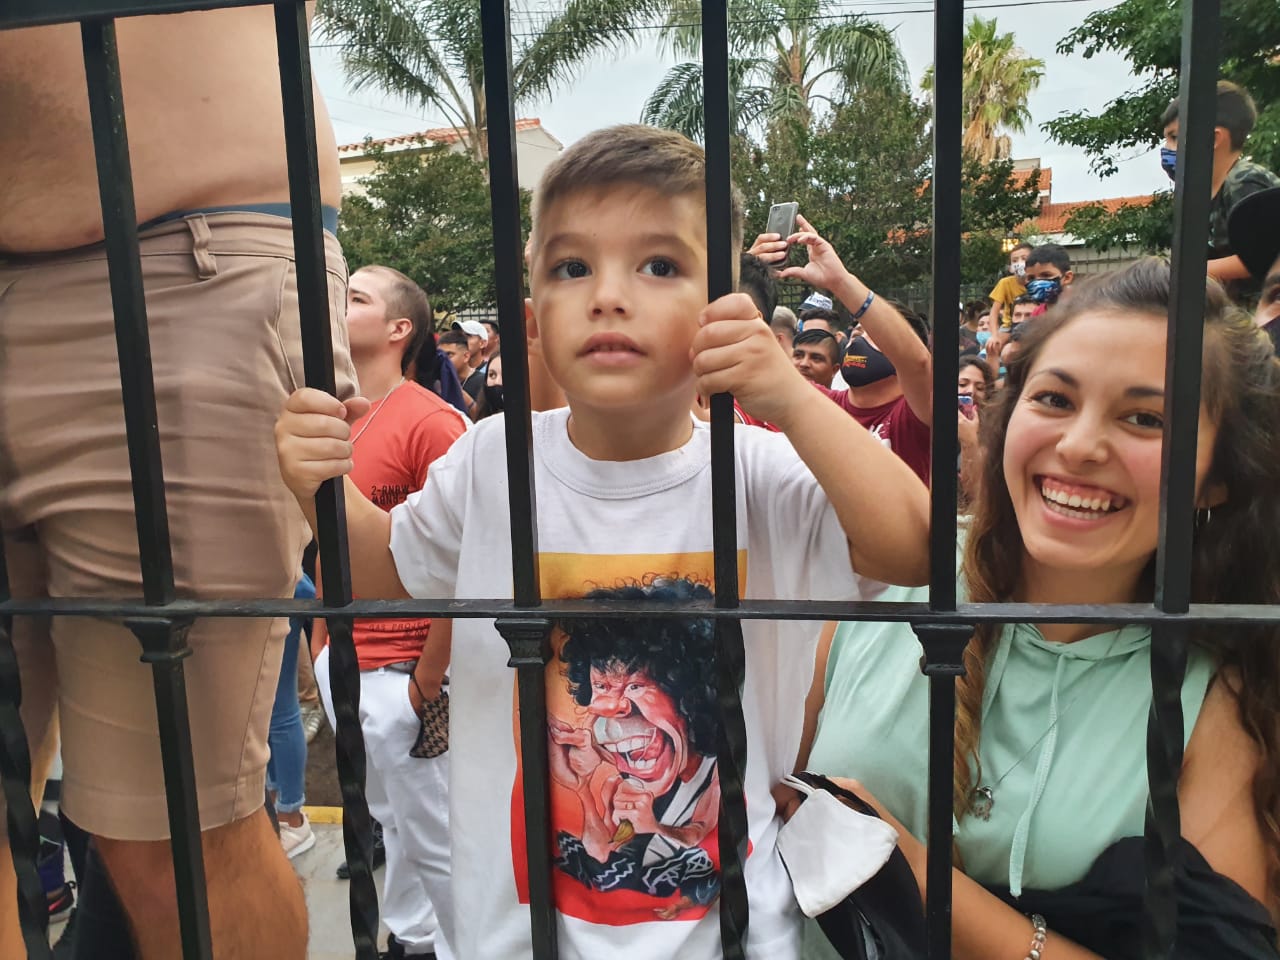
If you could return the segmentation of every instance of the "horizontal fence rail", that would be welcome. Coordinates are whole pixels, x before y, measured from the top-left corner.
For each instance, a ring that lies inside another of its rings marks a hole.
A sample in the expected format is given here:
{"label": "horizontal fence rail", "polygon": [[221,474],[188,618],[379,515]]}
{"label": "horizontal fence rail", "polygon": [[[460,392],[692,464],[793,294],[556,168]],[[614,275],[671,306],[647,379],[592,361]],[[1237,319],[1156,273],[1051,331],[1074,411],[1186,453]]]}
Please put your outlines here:
{"label": "horizontal fence rail", "polygon": [[[1280,606],[1265,604],[1191,604],[1185,613],[1168,613],[1148,604],[1104,604],[958,603],[954,611],[934,611],[926,603],[869,601],[745,600],[733,610],[718,608],[708,600],[651,607],[610,600],[553,600],[538,606],[538,615],[551,619],[580,617],[670,619],[696,618],[727,619],[832,620],[863,622],[934,622],[975,624],[1008,622],[1174,624],[1201,626],[1216,624],[1263,628],[1280,624]],[[141,602],[88,599],[16,600],[0,602],[0,616],[35,615],[130,617],[148,615],[247,618],[270,616],[322,617],[335,615],[334,609],[308,600],[283,600],[177,601],[161,607],[150,607]],[[417,600],[358,600],[340,609],[343,616],[392,619],[410,617],[495,618],[519,614],[523,608],[503,599],[425,599]]]}
{"label": "horizontal fence rail", "polygon": [[[748,750],[741,710],[743,619],[909,622],[920,638],[930,688],[927,923],[930,960],[950,957],[955,684],[972,627],[1015,622],[1152,625],[1154,633],[1147,757],[1151,799],[1146,828],[1147,883],[1143,935],[1148,960],[1171,957],[1178,925],[1172,848],[1179,835],[1177,787],[1184,735],[1180,696],[1190,630],[1211,625],[1260,630],[1280,625],[1280,605],[1191,603],[1195,439],[1198,410],[1216,60],[1220,21],[1219,0],[1184,0],[1180,139],[1167,374],[1161,519],[1155,603],[1104,605],[958,602],[955,574],[957,437],[949,427],[934,431],[930,600],[922,603],[742,599],[738,596],[731,396],[711,398],[715,600],[658,607],[606,601],[546,600],[540,597],[536,513],[511,70],[510,17],[507,0],[481,0],[499,322],[507,386],[506,445],[511,510],[514,599],[352,600],[341,483],[328,482],[317,497],[324,600],[175,600],[154,396],[113,21],[117,17],[268,5],[261,0],[0,0],[0,29],[81,22],[119,346],[145,597],[11,599],[0,555],[0,773],[9,810],[8,835],[18,872],[21,929],[33,957],[48,956],[42,896],[36,885],[34,811],[26,800],[32,771],[16,709],[22,700],[11,643],[12,618],[43,615],[120,618],[136,633],[154,670],[185,958],[211,956],[182,669],[189,625],[203,617],[326,617],[330,623],[339,771],[344,803],[344,836],[352,877],[350,912],[357,958],[376,957],[377,899],[373,886],[352,618],[495,618],[517,672],[531,893],[530,939],[537,960],[557,957],[557,917],[552,889],[544,676],[552,621],[582,617],[716,620],[721,724],[721,939],[724,957],[744,957],[750,934],[744,875],[747,836],[742,782]],[[305,4],[294,0],[274,3],[307,383],[336,393],[327,299]],[[952,321],[960,296],[960,166],[963,0],[938,0],[935,17],[935,58],[932,313],[935,320],[934,422],[949,425],[956,383],[958,334]],[[713,298],[731,290],[728,45],[726,0],[703,0],[709,289]]]}

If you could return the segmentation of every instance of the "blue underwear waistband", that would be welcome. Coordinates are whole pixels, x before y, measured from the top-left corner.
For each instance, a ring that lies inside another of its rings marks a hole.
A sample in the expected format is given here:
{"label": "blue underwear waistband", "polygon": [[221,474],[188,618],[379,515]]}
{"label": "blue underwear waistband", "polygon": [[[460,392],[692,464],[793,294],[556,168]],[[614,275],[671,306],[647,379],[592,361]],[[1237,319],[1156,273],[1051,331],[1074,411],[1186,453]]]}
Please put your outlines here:
{"label": "blue underwear waistband", "polygon": [[[204,214],[208,215],[228,212],[256,213],[288,219],[292,217],[290,203],[260,203],[256,204],[228,205],[174,211],[154,218],[138,226],[140,231],[159,224],[185,218],[189,216]],[[339,214],[338,208],[327,205],[321,207],[323,228],[336,236]]]}

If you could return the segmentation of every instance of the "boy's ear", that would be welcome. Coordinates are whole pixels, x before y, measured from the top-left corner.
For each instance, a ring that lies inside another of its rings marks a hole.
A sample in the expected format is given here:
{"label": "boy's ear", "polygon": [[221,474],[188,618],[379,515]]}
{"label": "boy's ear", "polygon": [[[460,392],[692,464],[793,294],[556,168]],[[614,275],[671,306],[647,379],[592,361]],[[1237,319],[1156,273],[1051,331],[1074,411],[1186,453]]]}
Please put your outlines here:
{"label": "boy's ear", "polygon": [[527,297],[524,301],[525,313],[526,333],[528,340],[536,340],[539,336],[536,316],[534,311],[533,300]]}
{"label": "boy's ear", "polygon": [[1068,286],[1073,282],[1074,276],[1074,270],[1067,270],[1063,276],[1062,281],[1062,286]]}
{"label": "boy's ear", "polygon": [[412,333],[412,322],[407,318],[400,318],[395,320],[389,321],[391,328],[389,335],[390,342],[399,342],[409,337]]}

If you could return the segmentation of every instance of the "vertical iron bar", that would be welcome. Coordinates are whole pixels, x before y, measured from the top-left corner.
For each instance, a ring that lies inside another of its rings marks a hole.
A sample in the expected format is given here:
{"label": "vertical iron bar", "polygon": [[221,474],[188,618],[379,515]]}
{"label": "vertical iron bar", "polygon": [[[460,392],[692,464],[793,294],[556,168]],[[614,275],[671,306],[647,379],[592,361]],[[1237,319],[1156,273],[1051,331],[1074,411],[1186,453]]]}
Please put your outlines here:
{"label": "vertical iron bar", "polygon": [[[17,880],[18,916],[23,938],[30,960],[48,960],[51,956],[47,935],[48,919],[47,903],[36,865],[39,846],[38,823],[30,795],[31,777],[30,751],[20,715],[21,691],[19,667],[12,641],[13,617],[0,617],[0,785],[6,807],[6,824],[12,861]],[[0,601],[10,600],[5,553],[0,544]]]}
{"label": "vertical iron bar", "polygon": [[[934,147],[932,177],[933,231],[932,257],[933,395],[930,609],[937,611],[956,610],[957,460],[958,445],[954,396],[958,370],[958,306],[960,295],[961,176],[964,0],[938,0],[935,10],[934,37]],[[925,652],[922,665],[930,683],[930,706],[926,917],[929,960],[948,960],[951,954],[952,845],[955,678],[963,672],[963,649],[972,630],[943,624],[937,627],[916,626]]]}
{"label": "vertical iron bar", "polygon": [[541,603],[537,553],[536,494],[534,481],[527,343],[524,320],[523,260],[513,91],[511,85],[511,54],[507,0],[480,0],[485,79],[485,91],[497,302],[503,364],[507,466],[510,501],[514,600],[518,607],[536,607]]}
{"label": "vertical iron bar", "polygon": [[178,896],[183,955],[188,960],[212,957],[209,920],[199,817],[196,804],[184,801],[197,796],[183,665],[182,661],[192,653],[185,640],[191,622],[180,623],[167,618],[148,618],[125,621],[143,646],[142,662],[151,664],[163,764],[175,881]]}
{"label": "vertical iron bar", "polygon": [[[144,597],[149,605],[171,602],[175,593],[153,376],[115,27],[112,19],[81,22],[81,33],[114,318]],[[212,954],[195,778],[190,759],[190,732],[183,671],[178,660],[185,655],[185,627],[179,636],[170,620],[158,620],[146,627],[131,625],[145,649],[141,660],[152,665],[182,946],[187,958],[210,958]]]}
{"label": "vertical iron bar", "polygon": [[508,644],[511,652],[508,666],[517,670],[522,793],[525,822],[526,861],[530,902],[531,935],[535,960],[554,960],[558,955],[557,925],[552,877],[549,762],[546,721],[546,667],[552,656],[550,643],[551,621],[537,618],[500,618],[494,624]]}
{"label": "vertical iron bar", "polygon": [[955,680],[964,673],[963,654],[972,634],[972,627],[961,624],[914,624],[924,652],[921,662],[922,672],[929,678],[929,740],[927,821],[928,825],[926,877],[927,887],[926,920],[930,960],[949,957],[951,948],[952,876],[954,718],[956,701]]}
{"label": "vertical iron bar", "polygon": [[[321,190],[316,143],[314,98],[309,53],[309,30],[304,0],[276,3],[274,7],[295,256],[295,274],[301,324],[304,376],[308,385],[336,395],[336,388],[321,207]],[[361,960],[374,960],[377,954],[378,902],[372,874],[372,825],[364,792],[365,750],[359,719],[359,668],[352,639],[350,616],[327,619],[330,647],[330,684],[337,726],[335,748],[343,806],[344,843],[350,875],[349,905],[355,954]],[[322,594],[327,607],[343,607],[352,599],[343,485],[341,479],[330,479],[317,490],[316,503]]]}
{"label": "vertical iron bar", "polygon": [[114,24],[114,20],[82,22],[81,31],[115,326],[144,595],[148,605],[171,602],[175,596],[150,346],[137,234],[137,225]]}
{"label": "vertical iron bar", "polygon": [[[1162,453],[1161,508],[1156,573],[1156,606],[1168,613],[1184,613],[1190,605],[1195,503],[1195,468],[1200,397],[1209,208],[1212,197],[1213,131],[1216,124],[1216,86],[1220,29],[1220,0],[1188,0],[1183,7],[1176,198],[1166,361],[1166,414]],[[1177,785],[1183,757],[1184,721],[1180,695],[1187,661],[1187,631],[1162,624],[1154,630],[1151,659],[1152,705],[1148,723],[1148,762],[1149,798],[1145,834],[1146,884],[1143,929],[1144,955],[1151,960],[1173,956],[1176,940],[1178,911],[1175,884],[1175,846],[1181,837]]]}
{"label": "vertical iron bar", "polygon": [[1180,838],[1180,817],[1177,788],[1183,757],[1184,728],[1181,695],[1188,658],[1188,644],[1185,630],[1171,624],[1160,624],[1153,629],[1150,670],[1152,686],[1152,701],[1147,730],[1147,763],[1149,792],[1144,841],[1146,876],[1142,930],[1144,956],[1149,960],[1163,960],[1174,957],[1178,916],[1174,849]]}
{"label": "vertical iron bar", "polygon": [[932,258],[933,394],[931,556],[930,603],[933,610],[947,611],[956,610],[955,545],[957,528],[957,479],[956,384],[958,373],[961,215],[962,113],[963,0],[938,0],[935,16],[934,149],[932,177],[933,229]]}
{"label": "vertical iron bar", "polygon": [[[486,129],[495,262],[496,298],[507,403],[504,420],[512,550],[513,596],[516,606],[534,608],[541,604],[536,521],[536,497],[527,342],[524,320],[522,234],[512,78],[508,0],[480,0],[485,89]],[[553,960],[558,955],[557,924],[552,876],[550,786],[546,736],[546,665],[550,657],[550,622],[543,619],[500,619],[495,624],[508,643],[512,654],[509,664],[517,670],[520,745],[532,946],[536,960]]]}
{"label": "vertical iron bar", "polygon": [[[745,675],[745,657],[741,621],[735,619],[716,621],[718,698],[720,729],[717,764],[721,790],[718,833],[721,872],[720,923],[723,956],[729,960],[744,958],[750,921],[744,870],[749,841],[744,784],[747,759],[747,741],[741,699]],[[708,296],[711,301],[733,292],[732,196],[728,26],[727,0],[701,0],[708,265]],[[739,605],[733,397],[727,393],[711,396],[711,438],[713,551],[716,607],[731,609]]]}

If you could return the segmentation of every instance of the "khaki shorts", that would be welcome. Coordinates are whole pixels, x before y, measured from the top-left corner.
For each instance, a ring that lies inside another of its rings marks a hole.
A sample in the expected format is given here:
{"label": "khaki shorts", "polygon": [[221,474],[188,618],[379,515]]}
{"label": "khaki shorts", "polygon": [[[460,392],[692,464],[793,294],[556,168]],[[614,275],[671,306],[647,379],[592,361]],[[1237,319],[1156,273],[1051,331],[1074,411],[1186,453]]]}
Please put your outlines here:
{"label": "khaki shorts", "polygon": [[[273,425],[288,393],[304,384],[290,221],[255,213],[198,214],[146,229],[140,239],[175,579],[180,598],[292,597],[309,534],[302,514],[278,476]],[[99,246],[43,256],[0,259],[0,515],[14,596],[138,598],[142,590],[105,251]],[[139,661],[140,643],[120,622],[84,617],[14,620],[14,642],[22,673],[24,725],[35,757],[43,755],[60,722],[64,768],[62,803],[69,817],[94,834],[125,840],[156,840],[169,836],[151,671]],[[205,619],[188,634],[193,655],[184,662],[202,829],[246,817],[263,804],[268,728],[287,626],[286,620]],[[338,393],[348,397],[356,389],[344,321],[347,272],[337,239],[324,235]]]}

